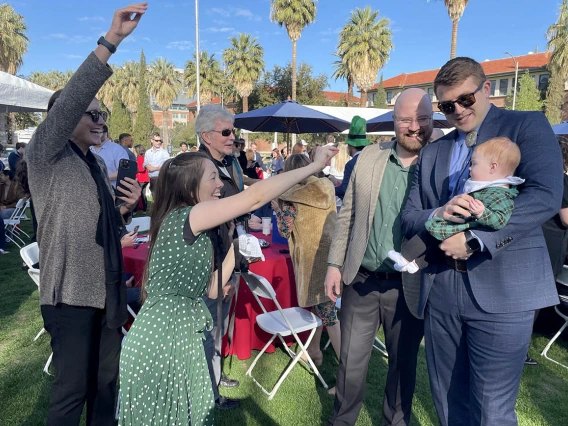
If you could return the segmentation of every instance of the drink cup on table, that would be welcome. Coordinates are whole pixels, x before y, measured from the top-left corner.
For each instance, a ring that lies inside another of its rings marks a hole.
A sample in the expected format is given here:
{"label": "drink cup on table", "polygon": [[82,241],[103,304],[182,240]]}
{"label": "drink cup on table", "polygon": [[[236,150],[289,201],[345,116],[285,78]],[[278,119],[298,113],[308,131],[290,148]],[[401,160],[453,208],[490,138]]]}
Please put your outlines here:
{"label": "drink cup on table", "polygon": [[263,235],[270,235],[271,228],[272,226],[272,221],[270,217],[262,217],[262,231]]}

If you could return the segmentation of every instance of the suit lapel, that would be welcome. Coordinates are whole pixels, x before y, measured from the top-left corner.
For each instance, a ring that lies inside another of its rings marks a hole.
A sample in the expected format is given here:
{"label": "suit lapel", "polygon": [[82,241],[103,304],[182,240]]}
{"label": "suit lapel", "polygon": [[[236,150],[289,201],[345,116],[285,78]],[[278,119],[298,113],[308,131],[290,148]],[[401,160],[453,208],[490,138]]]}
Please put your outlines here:
{"label": "suit lapel", "polygon": [[[394,145],[393,143],[383,143],[373,156],[369,158],[369,165],[372,165],[371,188],[369,201],[368,229],[370,230],[371,228],[378,200],[380,189],[386,166],[391,150]],[[361,162],[361,159],[357,160]]]}
{"label": "suit lapel", "polygon": [[448,181],[452,151],[454,147],[455,141],[458,134],[456,130],[447,135],[447,138],[438,141],[438,151],[435,158],[434,171],[435,169],[436,196],[440,203],[445,203],[449,195],[449,188]]}
{"label": "suit lapel", "polygon": [[502,111],[492,105],[480,127],[478,134],[477,141],[477,145],[483,143],[492,138],[496,137],[499,133],[503,120],[501,120]]}

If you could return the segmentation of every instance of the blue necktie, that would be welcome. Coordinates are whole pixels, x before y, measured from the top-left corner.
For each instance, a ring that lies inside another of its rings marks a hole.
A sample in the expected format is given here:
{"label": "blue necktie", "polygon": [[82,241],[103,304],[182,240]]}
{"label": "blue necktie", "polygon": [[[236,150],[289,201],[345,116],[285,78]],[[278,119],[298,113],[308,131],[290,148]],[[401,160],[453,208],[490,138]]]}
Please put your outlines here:
{"label": "blue necktie", "polygon": [[477,140],[477,133],[475,130],[468,133],[466,137],[465,145],[468,150],[468,152],[463,164],[462,165],[458,180],[454,189],[452,196],[458,195],[463,193],[463,189],[466,181],[469,177],[469,169],[473,150]]}

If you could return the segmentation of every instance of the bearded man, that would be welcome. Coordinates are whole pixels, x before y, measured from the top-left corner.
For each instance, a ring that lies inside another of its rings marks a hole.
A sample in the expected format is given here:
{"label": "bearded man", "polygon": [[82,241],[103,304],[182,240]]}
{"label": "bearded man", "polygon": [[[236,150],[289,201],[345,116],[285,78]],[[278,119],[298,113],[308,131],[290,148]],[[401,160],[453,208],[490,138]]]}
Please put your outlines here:
{"label": "bearded man", "polygon": [[430,139],[433,127],[431,102],[427,92],[414,88],[403,91],[396,101],[394,113],[396,140],[368,146],[361,153],[349,181],[328,259],[328,267],[325,283],[327,296],[335,302],[340,295],[342,282],[344,283],[341,306],[341,350],[333,414],[327,425],[355,425],[363,402],[369,360],[378,328],[383,326],[388,357],[388,371],[384,396],[382,425],[409,425],[416,378],[417,355],[423,335],[423,321],[413,316],[404,299],[401,273],[396,271],[386,253],[401,247],[403,237],[400,221],[400,213],[406,200],[420,150]]}

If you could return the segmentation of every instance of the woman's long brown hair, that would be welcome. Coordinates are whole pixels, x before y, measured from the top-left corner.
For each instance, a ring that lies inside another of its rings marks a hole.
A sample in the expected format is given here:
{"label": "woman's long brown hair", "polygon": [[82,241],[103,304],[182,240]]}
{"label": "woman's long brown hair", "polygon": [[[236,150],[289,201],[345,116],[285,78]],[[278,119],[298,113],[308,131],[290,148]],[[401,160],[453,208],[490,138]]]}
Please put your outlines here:
{"label": "woman's long brown hair", "polygon": [[[149,275],[150,259],[164,219],[173,211],[182,207],[193,206],[199,202],[198,195],[199,186],[203,173],[204,161],[209,159],[205,154],[197,152],[186,152],[166,161],[161,167],[156,187],[153,192],[154,199],[151,210],[151,216],[149,251],[143,278],[141,294],[142,303],[146,298],[146,286]],[[170,229],[171,234],[176,230]]]}

